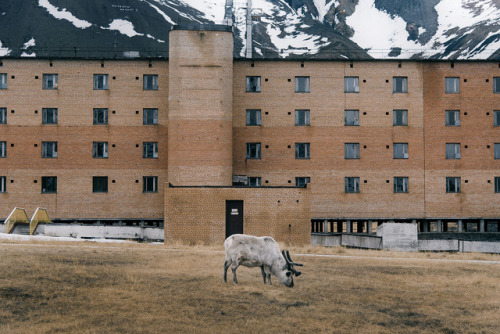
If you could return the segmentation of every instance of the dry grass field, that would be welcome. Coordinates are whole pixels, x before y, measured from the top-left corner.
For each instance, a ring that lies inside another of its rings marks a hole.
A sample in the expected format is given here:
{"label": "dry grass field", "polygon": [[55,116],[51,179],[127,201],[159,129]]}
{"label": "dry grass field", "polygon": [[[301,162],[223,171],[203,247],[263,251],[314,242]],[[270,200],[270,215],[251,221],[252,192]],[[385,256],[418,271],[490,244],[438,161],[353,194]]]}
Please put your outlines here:
{"label": "dry grass field", "polygon": [[302,275],[296,279],[294,288],[287,288],[274,279],[274,286],[262,285],[260,269],[238,268],[239,284],[223,283],[222,272],[224,257],[221,247],[141,244],[39,243],[0,241],[0,333],[276,333],[500,333],[500,256],[479,254],[404,253],[367,251],[338,248],[290,248],[293,260],[304,263]]}

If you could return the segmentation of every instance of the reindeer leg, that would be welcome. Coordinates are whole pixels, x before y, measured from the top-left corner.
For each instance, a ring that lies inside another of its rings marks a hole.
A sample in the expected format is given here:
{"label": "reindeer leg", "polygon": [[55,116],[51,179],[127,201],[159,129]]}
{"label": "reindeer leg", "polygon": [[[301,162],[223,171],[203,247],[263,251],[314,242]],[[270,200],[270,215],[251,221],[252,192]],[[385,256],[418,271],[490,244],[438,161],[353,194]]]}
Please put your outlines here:
{"label": "reindeer leg", "polygon": [[236,274],[236,270],[239,266],[240,265],[239,262],[236,262],[231,265],[231,269],[233,274],[233,281],[236,285],[238,283],[237,280]]}
{"label": "reindeer leg", "polygon": [[224,264],[224,272],[223,276],[224,278],[224,282],[227,282],[227,271],[231,263],[231,261],[226,260]]}
{"label": "reindeer leg", "polygon": [[269,273],[267,274],[268,278],[269,285],[272,285],[271,278],[271,274]]}
{"label": "reindeer leg", "polygon": [[264,268],[263,264],[261,267],[261,271],[263,278],[263,283],[266,284],[266,279],[267,275],[264,269]]}

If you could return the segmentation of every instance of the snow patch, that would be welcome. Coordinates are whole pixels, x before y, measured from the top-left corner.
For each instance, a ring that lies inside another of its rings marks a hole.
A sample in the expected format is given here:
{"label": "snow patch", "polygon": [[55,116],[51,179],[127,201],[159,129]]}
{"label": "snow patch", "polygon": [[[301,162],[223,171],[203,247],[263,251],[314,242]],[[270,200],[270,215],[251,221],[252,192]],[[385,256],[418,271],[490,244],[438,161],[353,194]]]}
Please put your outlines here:
{"label": "snow patch", "polygon": [[101,27],[102,29],[119,31],[120,33],[125,35],[129,37],[140,36],[144,36],[144,34],[138,33],[134,30],[134,26],[130,21],[119,19],[114,19],[110,24],[108,28],[104,27]]}
{"label": "snow patch", "polygon": [[217,24],[221,24],[224,18],[225,10],[225,6],[226,0],[180,0],[180,2],[192,7],[205,14],[205,18]]}
{"label": "snow patch", "polygon": [[30,47],[35,46],[35,39],[33,38],[31,38],[28,42],[24,43],[23,48],[21,48],[25,50],[28,49]]}
{"label": "snow patch", "polygon": [[10,54],[11,50],[7,48],[3,47],[2,48],[2,43],[0,40],[0,56],[6,56]]}
{"label": "snow patch", "polygon": [[324,17],[328,12],[332,6],[333,5],[338,6],[339,4],[339,0],[314,0],[314,4],[319,14],[318,19],[321,22],[323,22]]}
{"label": "snow patch", "polygon": [[57,19],[62,20],[66,20],[72,23],[76,28],[84,29],[90,27],[92,24],[84,20],[79,19],[69,12],[64,8],[61,10],[51,4],[50,4],[48,0],[39,0],[39,6],[46,8],[49,13]]}
{"label": "snow patch", "polygon": [[175,25],[175,22],[165,13],[159,8],[151,3],[144,0],[140,0],[146,2],[148,4],[154,9],[168,22],[173,25]]}

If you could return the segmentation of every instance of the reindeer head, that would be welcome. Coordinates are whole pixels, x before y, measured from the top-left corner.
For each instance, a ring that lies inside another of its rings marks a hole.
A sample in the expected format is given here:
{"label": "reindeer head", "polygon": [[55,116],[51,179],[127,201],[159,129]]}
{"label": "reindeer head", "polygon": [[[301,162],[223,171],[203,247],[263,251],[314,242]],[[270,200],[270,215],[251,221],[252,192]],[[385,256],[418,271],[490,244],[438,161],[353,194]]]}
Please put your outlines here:
{"label": "reindeer head", "polygon": [[293,266],[303,266],[302,264],[293,262],[287,249],[286,254],[284,250],[283,249],[282,253],[284,260],[285,258],[286,264],[282,267],[282,271],[279,273],[278,277],[282,283],[289,287],[293,287],[294,283],[293,282],[293,276],[298,276],[302,273],[301,272],[296,270]]}

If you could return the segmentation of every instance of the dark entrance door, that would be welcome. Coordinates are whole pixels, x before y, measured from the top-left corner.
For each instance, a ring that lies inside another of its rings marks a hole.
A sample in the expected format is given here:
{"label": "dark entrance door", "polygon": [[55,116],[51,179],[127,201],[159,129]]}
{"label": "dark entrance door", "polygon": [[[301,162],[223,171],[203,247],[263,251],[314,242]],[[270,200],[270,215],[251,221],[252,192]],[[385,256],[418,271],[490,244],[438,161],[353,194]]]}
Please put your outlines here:
{"label": "dark entrance door", "polygon": [[226,200],[226,238],[233,234],[243,234],[243,200]]}

